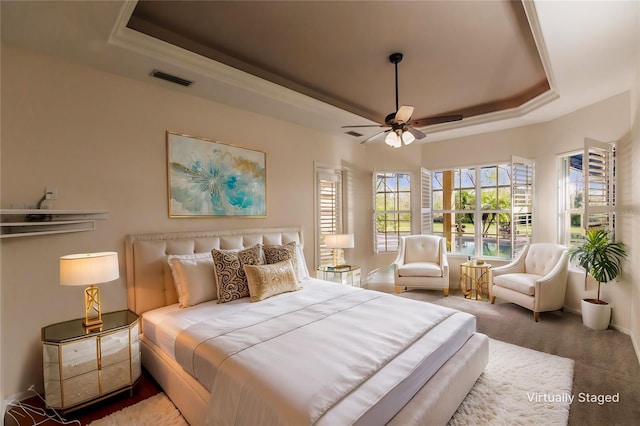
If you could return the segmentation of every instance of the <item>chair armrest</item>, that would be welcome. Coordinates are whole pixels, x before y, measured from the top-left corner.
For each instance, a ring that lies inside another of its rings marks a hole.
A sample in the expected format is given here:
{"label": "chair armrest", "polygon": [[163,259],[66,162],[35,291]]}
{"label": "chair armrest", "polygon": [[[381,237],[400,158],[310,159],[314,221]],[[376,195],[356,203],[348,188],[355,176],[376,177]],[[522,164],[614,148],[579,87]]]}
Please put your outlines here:
{"label": "chair armrest", "polygon": [[404,264],[405,250],[405,244],[404,237],[401,237],[399,244],[398,251],[395,259],[393,262],[394,266],[395,264],[397,270],[397,266],[401,266]]}
{"label": "chair armrest", "polygon": [[534,311],[543,311],[551,309],[558,309],[563,306],[566,295],[568,268],[568,253],[565,251],[559,261],[549,273],[535,282],[535,290]]}
{"label": "chair armrest", "polygon": [[489,283],[490,289],[494,284],[494,277],[497,276],[512,273],[525,273],[524,262],[528,249],[527,245],[518,255],[514,260],[506,265],[500,266],[501,267],[490,268],[489,273]]}
{"label": "chair armrest", "polygon": [[512,273],[525,273],[524,266],[524,257],[520,257],[509,263],[509,264],[493,268],[491,270],[494,276]]}

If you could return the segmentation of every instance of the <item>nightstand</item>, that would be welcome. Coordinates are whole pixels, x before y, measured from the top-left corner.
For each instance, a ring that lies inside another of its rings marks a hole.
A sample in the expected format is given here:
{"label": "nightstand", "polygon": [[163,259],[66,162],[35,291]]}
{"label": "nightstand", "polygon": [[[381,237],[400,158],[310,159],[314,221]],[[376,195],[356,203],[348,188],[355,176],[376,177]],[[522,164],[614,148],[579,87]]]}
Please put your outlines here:
{"label": "nightstand", "polygon": [[344,265],[346,266],[339,266],[335,267],[331,266],[322,266],[317,268],[317,277],[324,280],[350,285],[356,287],[360,287],[361,281],[361,268],[356,266]]}
{"label": "nightstand", "polygon": [[130,311],[125,310],[103,314],[103,326],[88,331],[84,326],[82,318],[42,327],[44,385],[46,402],[49,407],[67,412],[83,407],[97,401],[127,390],[131,393],[134,385],[141,374],[141,361],[139,337],[139,316]]}

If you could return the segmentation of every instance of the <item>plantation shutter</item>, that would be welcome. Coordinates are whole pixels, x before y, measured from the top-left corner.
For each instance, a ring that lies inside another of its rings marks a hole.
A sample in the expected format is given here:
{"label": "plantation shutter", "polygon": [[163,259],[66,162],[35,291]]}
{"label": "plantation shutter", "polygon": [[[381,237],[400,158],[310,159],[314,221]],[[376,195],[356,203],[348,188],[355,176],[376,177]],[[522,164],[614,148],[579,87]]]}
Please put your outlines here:
{"label": "plantation shutter", "polygon": [[421,234],[432,234],[432,181],[431,172],[425,168],[421,168],[421,218]]}
{"label": "plantation shutter", "polygon": [[611,143],[605,143],[585,137],[585,149],[583,157],[583,170],[585,186],[584,192],[585,196],[584,205],[585,216],[584,225],[586,230],[595,229],[605,229],[613,234],[615,227],[615,145]]}
{"label": "plantation shutter", "polygon": [[533,230],[533,205],[535,164],[533,160],[512,156],[511,163],[511,236],[512,258],[525,245],[531,243]]}
{"label": "plantation shutter", "polygon": [[329,265],[333,263],[332,250],[325,247],[324,235],[342,233],[342,174],[341,170],[319,169],[317,171],[318,216],[318,230],[319,254],[318,265]]}

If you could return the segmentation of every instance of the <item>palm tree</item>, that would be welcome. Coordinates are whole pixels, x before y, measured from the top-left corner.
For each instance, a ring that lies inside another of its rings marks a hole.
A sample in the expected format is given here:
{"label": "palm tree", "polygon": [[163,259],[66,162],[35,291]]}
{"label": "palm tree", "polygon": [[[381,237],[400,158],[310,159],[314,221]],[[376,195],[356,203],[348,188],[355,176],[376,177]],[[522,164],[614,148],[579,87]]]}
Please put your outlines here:
{"label": "palm tree", "polygon": [[600,229],[596,229],[587,231],[582,245],[574,247],[570,249],[570,256],[571,260],[577,259],[579,265],[585,269],[585,286],[588,273],[598,282],[598,289],[596,303],[605,303],[600,300],[600,284],[609,282],[617,277],[621,271],[620,262],[627,257],[626,249],[622,243],[613,241],[609,238],[609,234],[606,230]]}

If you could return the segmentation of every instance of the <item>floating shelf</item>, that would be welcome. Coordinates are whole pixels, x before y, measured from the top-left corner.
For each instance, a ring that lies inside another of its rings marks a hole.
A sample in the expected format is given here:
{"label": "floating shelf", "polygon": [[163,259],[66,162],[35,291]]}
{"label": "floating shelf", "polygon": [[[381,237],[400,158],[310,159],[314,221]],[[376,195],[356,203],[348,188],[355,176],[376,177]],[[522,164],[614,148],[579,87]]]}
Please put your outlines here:
{"label": "floating shelf", "polygon": [[51,234],[90,231],[95,229],[95,220],[103,220],[107,218],[107,211],[83,210],[23,209],[0,209],[0,238],[9,238]]}

